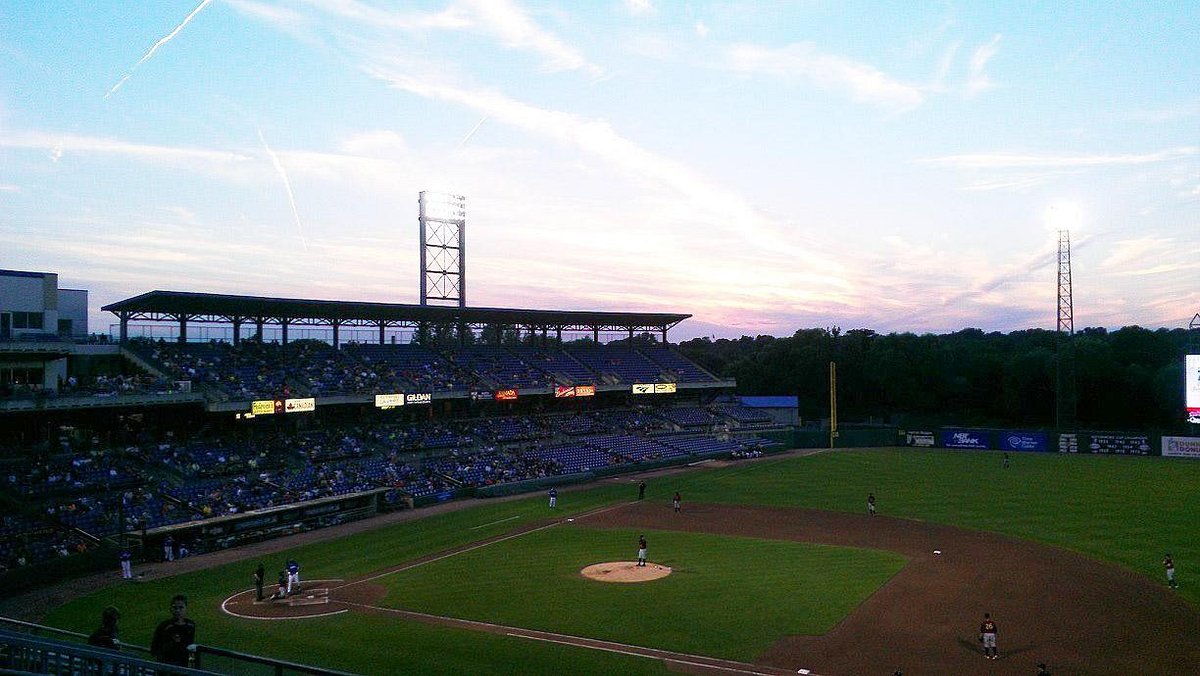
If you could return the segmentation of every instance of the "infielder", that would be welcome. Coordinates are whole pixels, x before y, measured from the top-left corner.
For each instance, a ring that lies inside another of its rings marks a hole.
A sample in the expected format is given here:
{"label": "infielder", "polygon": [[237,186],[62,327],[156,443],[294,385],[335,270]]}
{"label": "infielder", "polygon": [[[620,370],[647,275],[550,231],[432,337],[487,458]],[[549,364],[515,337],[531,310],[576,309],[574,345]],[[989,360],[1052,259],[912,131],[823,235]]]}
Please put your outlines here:
{"label": "infielder", "polygon": [[1164,556],[1163,563],[1168,583],[1171,588],[1177,588],[1177,584],[1175,580],[1175,567],[1172,556],[1169,552]]}
{"label": "infielder", "polygon": [[549,508],[556,508],[557,496],[557,491],[555,488],[551,488],[548,494],[549,496]]}
{"label": "infielder", "polygon": [[869,493],[867,500],[868,513],[873,516],[876,512],[876,501],[875,497],[873,493]]}
{"label": "infielder", "polygon": [[980,640],[982,644],[985,658],[994,660],[998,659],[998,652],[996,640],[997,636],[997,628],[996,624],[991,618],[989,613],[985,613],[983,621],[980,626]]}

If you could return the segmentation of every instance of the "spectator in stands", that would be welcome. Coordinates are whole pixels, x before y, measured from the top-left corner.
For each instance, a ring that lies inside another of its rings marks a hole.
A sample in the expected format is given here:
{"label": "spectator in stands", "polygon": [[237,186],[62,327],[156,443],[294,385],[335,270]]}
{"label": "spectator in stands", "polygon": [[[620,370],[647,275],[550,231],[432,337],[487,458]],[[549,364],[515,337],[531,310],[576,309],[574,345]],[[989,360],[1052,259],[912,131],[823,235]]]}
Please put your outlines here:
{"label": "spectator in stands", "polygon": [[120,616],[118,609],[112,606],[108,606],[102,611],[100,627],[90,635],[87,642],[92,646],[112,650],[119,650],[118,627]]}
{"label": "spectator in stands", "polygon": [[189,663],[190,648],[195,642],[196,625],[192,620],[186,617],[187,597],[181,594],[172,597],[170,609],[172,617],[160,623],[155,629],[150,648],[152,654],[159,662],[187,667]]}

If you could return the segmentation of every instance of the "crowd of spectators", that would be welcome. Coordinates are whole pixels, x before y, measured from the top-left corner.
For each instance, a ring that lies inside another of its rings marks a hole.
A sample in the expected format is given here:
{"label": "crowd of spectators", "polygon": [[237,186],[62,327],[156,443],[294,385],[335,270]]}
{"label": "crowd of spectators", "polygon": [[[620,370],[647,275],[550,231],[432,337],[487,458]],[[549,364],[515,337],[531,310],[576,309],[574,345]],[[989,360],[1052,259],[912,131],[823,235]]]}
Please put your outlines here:
{"label": "crowd of spectators", "polygon": [[83,550],[99,539],[126,532],[239,513],[286,504],[380,489],[397,489],[418,498],[450,491],[583,472],[612,465],[645,462],[685,455],[728,451],[735,454],[760,451],[741,442],[721,442],[711,435],[679,432],[671,411],[646,407],[574,413],[444,420],[399,424],[380,422],[329,423],[326,427],[286,432],[273,428],[147,432],[108,443],[83,429],[65,428],[59,438],[33,449],[10,449],[15,456],[3,459],[0,498],[23,509],[7,515],[0,533],[0,563],[8,567]]}

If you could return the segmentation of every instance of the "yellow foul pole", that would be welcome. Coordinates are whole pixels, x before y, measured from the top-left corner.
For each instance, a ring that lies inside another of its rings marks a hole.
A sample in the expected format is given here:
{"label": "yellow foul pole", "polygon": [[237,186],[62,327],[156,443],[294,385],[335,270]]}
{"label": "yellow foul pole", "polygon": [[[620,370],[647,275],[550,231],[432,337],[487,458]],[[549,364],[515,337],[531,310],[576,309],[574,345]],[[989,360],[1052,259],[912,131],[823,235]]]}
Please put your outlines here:
{"label": "yellow foul pole", "polygon": [[830,392],[830,448],[835,448],[835,441],[838,436],[837,413],[837,387],[836,362],[830,361],[829,366]]}

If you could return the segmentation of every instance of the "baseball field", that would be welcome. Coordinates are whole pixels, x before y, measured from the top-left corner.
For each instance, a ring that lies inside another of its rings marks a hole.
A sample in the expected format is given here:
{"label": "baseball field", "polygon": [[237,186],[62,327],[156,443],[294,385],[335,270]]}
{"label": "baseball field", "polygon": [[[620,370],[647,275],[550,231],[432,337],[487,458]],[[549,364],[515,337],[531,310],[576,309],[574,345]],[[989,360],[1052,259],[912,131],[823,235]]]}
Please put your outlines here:
{"label": "baseball field", "polygon": [[[121,640],[145,646],[174,593],[187,593],[201,643],[360,673],[735,673],[892,674],[1033,674],[1036,662],[1048,662],[1055,674],[1191,673],[1200,660],[1200,553],[1193,502],[1200,493],[1200,463],[1156,458],[1013,453],[1011,467],[1002,469],[1000,453],[884,449],[791,454],[648,476],[646,500],[637,501],[636,479],[623,477],[561,493],[553,511],[541,495],[510,501],[486,501],[420,518],[278,551],[245,550],[240,561],[182,574],[113,585],[51,610],[46,623],[88,633],[106,604],[122,609]],[[289,602],[254,603],[250,584],[252,568],[263,559],[271,579],[287,557],[301,561],[304,591]],[[579,571],[592,564],[631,565],[641,535],[648,540],[649,565],[670,573],[646,582],[614,583],[585,578]],[[982,613],[991,612],[999,626],[1000,660],[983,661],[976,640]],[[1181,587],[1168,590],[1161,564],[1165,552],[1173,553]],[[683,495],[683,511],[674,513],[669,500],[676,489]],[[877,516],[865,513],[869,491],[879,499]]]}

